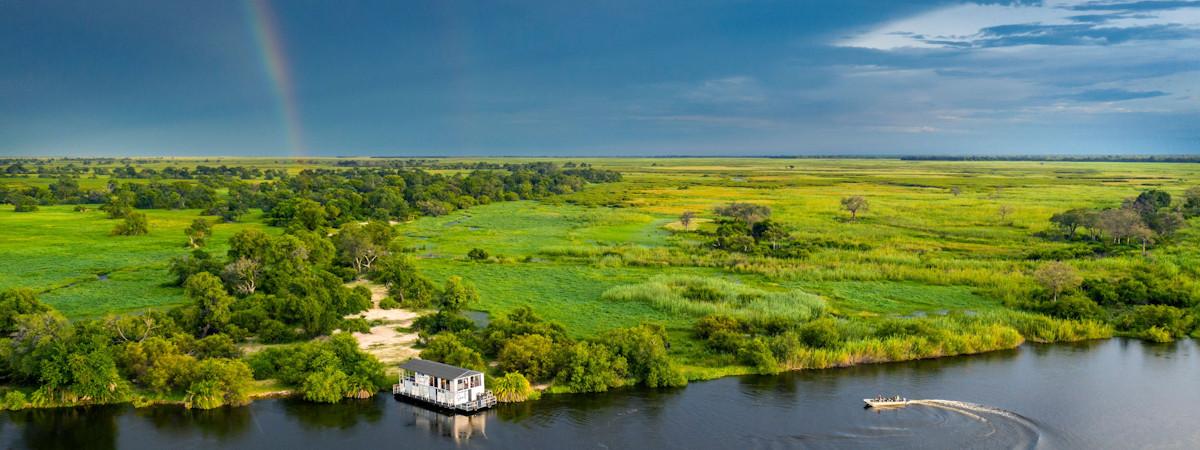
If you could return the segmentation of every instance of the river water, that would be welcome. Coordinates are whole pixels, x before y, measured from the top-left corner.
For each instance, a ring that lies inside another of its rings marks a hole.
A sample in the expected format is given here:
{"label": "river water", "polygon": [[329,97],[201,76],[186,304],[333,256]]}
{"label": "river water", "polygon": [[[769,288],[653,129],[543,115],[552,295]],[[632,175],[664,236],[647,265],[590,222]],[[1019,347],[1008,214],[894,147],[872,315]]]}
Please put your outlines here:
{"label": "river water", "polygon": [[[603,394],[551,396],[536,402],[506,406],[472,417],[443,415],[392,399],[391,395],[333,405],[316,405],[288,399],[258,401],[247,407],[194,412],[176,407],[135,408],[122,406],[25,411],[0,414],[0,448],[301,448],[496,448],[500,449],[729,448],[1076,448],[1081,449],[1200,448],[1200,350],[1194,340],[1164,345],[1114,339],[1078,344],[1026,345],[1014,350],[973,356],[760,376],[734,377],[695,383],[677,390],[620,390]],[[876,411],[862,408],[862,398],[897,393],[931,402],[899,409]]]}

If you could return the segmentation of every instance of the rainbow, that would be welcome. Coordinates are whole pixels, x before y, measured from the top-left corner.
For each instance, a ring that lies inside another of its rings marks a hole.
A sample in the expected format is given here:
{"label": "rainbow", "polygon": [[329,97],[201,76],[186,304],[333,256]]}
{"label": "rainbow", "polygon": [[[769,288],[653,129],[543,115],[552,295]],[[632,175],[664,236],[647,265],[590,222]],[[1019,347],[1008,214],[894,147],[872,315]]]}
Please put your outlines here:
{"label": "rainbow", "polygon": [[267,0],[247,0],[247,22],[257,45],[257,49],[265,71],[279,104],[280,119],[287,138],[287,144],[292,155],[299,156],[305,153],[299,108],[290,71],[290,67],[274,15]]}

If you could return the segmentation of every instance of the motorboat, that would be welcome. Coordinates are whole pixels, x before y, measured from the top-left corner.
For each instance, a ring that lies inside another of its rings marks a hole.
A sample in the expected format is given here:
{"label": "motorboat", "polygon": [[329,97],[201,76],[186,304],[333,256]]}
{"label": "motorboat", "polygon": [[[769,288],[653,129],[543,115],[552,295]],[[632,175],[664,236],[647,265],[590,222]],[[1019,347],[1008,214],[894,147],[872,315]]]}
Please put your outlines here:
{"label": "motorboat", "polygon": [[879,397],[868,399],[863,399],[867,407],[873,408],[902,407],[908,405],[910,401],[906,398],[898,396],[893,397]]}

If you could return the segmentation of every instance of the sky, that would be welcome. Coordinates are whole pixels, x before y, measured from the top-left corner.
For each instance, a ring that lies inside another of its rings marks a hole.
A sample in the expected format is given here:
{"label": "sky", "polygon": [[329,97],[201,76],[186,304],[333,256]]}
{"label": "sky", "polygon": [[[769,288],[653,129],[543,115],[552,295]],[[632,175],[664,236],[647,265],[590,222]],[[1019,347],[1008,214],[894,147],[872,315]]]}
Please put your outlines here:
{"label": "sky", "polygon": [[425,156],[456,155],[617,156],[656,155],[1200,154],[1200,0],[892,1],[840,0],[473,1],[157,0],[0,0],[0,156],[143,156],[156,155]]}

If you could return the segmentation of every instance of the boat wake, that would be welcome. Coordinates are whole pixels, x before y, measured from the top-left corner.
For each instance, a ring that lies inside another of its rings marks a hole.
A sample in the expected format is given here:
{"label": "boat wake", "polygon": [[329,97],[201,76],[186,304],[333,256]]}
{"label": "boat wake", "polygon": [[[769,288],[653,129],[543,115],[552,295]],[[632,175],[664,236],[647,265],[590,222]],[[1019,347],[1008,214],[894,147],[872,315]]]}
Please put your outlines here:
{"label": "boat wake", "polygon": [[840,448],[848,441],[854,442],[856,447],[867,448],[1022,448],[1031,449],[1053,447],[1052,441],[1056,441],[1046,429],[1033,420],[1011,411],[969,402],[935,399],[909,400],[907,407],[891,408],[868,408],[863,411],[870,413],[852,426],[845,429],[793,434],[805,447],[820,448]]}
{"label": "boat wake", "polygon": [[[1010,433],[1016,431],[1028,437],[1029,448],[1037,448],[1042,436],[1042,427],[1032,420],[1014,412],[999,408],[969,402],[935,399],[927,399],[923,400],[911,400],[910,404],[928,406],[945,409],[984,423],[992,423],[988,417],[1005,421],[1005,431]],[[1002,430],[993,426],[987,435],[992,435]]]}
{"label": "boat wake", "polygon": [[1037,428],[1037,426],[1032,420],[1013,412],[1002,409],[974,403],[958,401],[933,399],[928,399],[924,400],[911,400],[909,404],[918,404],[944,408],[957,412],[982,421],[988,420],[974,413],[982,413],[995,415],[1007,418],[1022,423],[1031,428]]}

